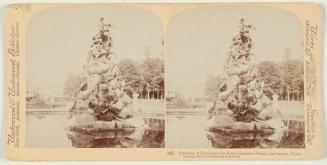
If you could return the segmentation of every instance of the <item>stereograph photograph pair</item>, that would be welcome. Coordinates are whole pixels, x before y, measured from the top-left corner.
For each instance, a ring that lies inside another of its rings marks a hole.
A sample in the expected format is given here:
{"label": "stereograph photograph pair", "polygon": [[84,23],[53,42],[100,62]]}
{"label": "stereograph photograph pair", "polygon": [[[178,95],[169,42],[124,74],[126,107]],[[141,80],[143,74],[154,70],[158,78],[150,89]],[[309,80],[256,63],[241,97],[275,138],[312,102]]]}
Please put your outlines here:
{"label": "stereograph photograph pair", "polygon": [[320,52],[322,31],[320,5],[311,3],[285,3],[235,4],[12,4],[7,7],[5,28],[6,80],[5,88],[6,116],[5,137],[7,158],[15,160],[207,160],[316,159],[322,155],[322,105]]}

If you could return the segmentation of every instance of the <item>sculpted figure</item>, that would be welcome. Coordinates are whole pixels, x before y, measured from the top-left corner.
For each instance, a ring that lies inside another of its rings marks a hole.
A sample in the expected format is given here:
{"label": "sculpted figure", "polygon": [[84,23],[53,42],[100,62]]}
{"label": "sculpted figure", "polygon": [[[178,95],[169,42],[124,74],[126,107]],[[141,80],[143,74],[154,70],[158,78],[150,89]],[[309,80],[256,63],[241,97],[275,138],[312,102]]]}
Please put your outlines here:
{"label": "sculpted figure", "polygon": [[213,121],[211,126],[211,130],[236,131],[234,130],[252,131],[269,128],[270,129],[278,129],[282,127],[282,123],[281,116],[276,106],[273,106],[272,101],[263,93],[266,88],[264,82],[259,77],[259,73],[256,67],[256,62],[255,55],[251,53],[251,49],[253,46],[249,31],[253,28],[250,24],[245,24],[244,19],[241,19],[239,24],[240,30],[233,38],[230,52],[228,54],[228,58],[224,69],[226,73],[225,81],[219,86],[219,92],[217,95],[217,99],[209,110],[209,119]]}
{"label": "sculpted figure", "polygon": [[87,110],[92,112],[95,120],[108,121],[118,120],[131,118],[134,115],[131,107],[132,100],[125,92],[125,83],[120,77],[117,58],[111,51],[112,44],[112,40],[110,36],[110,24],[105,24],[103,18],[101,18],[99,24],[99,32],[92,38],[92,42],[90,46],[89,56],[87,60],[87,64],[84,68],[85,81],[80,88],[79,92],[76,97],[74,102],[71,104],[70,111],[79,110]]}

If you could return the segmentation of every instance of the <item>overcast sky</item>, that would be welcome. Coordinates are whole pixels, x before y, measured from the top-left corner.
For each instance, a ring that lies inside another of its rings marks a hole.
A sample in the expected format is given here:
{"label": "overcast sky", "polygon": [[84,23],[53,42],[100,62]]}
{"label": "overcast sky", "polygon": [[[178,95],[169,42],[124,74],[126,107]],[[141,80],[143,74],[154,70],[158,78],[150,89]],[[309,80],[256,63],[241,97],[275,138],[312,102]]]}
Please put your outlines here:
{"label": "overcast sky", "polygon": [[29,23],[27,35],[27,62],[28,82],[35,84],[43,85],[58,84],[62,84],[65,78],[68,73],[80,73],[88,55],[89,47],[91,43],[91,39],[98,31],[98,22],[101,17],[114,26],[112,30],[112,38],[114,43],[113,50],[119,59],[134,59],[138,60],[144,57],[147,46],[149,54],[153,56],[160,56],[162,53],[162,26],[159,17],[143,9],[132,7],[121,7],[117,6],[113,7],[102,7],[98,5],[92,7],[83,5],[84,6],[74,6],[58,7],[42,11],[33,16]]}
{"label": "overcast sky", "polygon": [[232,37],[239,33],[238,24],[240,19],[244,18],[246,22],[254,25],[255,29],[251,32],[252,40],[254,45],[253,52],[256,55],[257,61],[268,60],[280,61],[284,53],[286,48],[290,48],[293,59],[302,59],[302,36],[300,24],[297,18],[289,12],[273,8],[233,7],[202,7],[188,10],[175,15],[170,21],[167,33],[167,71],[166,69],[168,85],[172,85],[179,86],[182,93],[189,96],[199,96],[203,94],[204,84],[209,74],[217,74],[223,72],[223,69],[231,43]]}
{"label": "overcast sky", "polygon": [[[203,94],[204,84],[208,75],[221,73],[230,47],[232,38],[238,31],[239,19],[244,18],[247,23],[253,24],[255,28],[251,33],[254,46],[253,52],[256,56],[258,61],[267,60],[280,61],[286,48],[290,48],[293,59],[302,59],[302,44],[301,27],[296,17],[287,11],[273,8],[231,7],[202,7],[186,10],[176,15],[170,20],[167,31],[166,72],[167,83],[177,85],[181,88],[182,92],[187,95],[198,96]],[[66,75],[70,73],[80,73],[87,58],[92,36],[98,32],[98,20],[102,17],[114,26],[112,33],[114,44],[113,50],[119,59],[143,59],[147,46],[150,55],[157,56],[162,55],[162,26],[159,17],[145,10],[132,7],[107,6],[102,7],[98,6],[72,6],[58,7],[42,11],[31,18],[27,33],[27,74],[28,82],[35,84],[63,84]]]}

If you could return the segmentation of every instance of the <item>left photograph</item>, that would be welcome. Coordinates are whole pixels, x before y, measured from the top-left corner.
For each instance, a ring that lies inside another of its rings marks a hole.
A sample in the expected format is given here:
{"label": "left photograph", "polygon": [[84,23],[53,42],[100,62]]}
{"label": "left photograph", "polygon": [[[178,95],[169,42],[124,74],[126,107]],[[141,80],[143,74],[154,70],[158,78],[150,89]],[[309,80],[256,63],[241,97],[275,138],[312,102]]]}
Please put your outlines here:
{"label": "left photograph", "polygon": [[165,94],[164,75],[163,34],[160,19],[152,13],[140,8],[124,6],[91,6],[74,6],[56,7],[38,12],[31,18],[27,31],[26,85],[26,147],[37,148],[63,148],[68,147],[83,148],[165,148],[165,107],[164,102]]}

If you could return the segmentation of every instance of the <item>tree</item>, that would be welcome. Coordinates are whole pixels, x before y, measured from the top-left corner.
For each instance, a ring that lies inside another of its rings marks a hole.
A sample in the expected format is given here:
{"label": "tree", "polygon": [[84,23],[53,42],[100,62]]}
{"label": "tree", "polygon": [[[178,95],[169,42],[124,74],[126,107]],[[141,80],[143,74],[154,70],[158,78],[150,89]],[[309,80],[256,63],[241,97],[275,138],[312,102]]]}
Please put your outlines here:
{"label": "tree", "polygon": [[272,92],[279,93],[280,91],[281,79],[280,68],[279,64],[276,63],[272,61],[263,61],[258,64],[257,69],[258,69],[260,78],[262,78],[265,84],[266,89],[267,88],[269,88],[274,91]]}
{"label": "tree", "polygon": [[[290,100],[290,94],[295,93],[303,93],[304,89],[304,77],[303,62],[299,60],[289,60],[289,59],[282,62],[280,67],[281,69],[281,77],[282,83],[281,85],[283,88],[284,93],[286,93],[286,99],[289,100]],[[297,94],[297,98],[298,96],[300,94]]]}
{"label": "tree", "polygon": [[158,98],[158,94],[164,90],[164,61],[159,58],[155,58],[148,56],[146,56],[146,57],[142,63],[141,65],[142,71],[142,76],[144,88],[146,90],[148,99],[149,98],[151,98],[150,94],[152,93],[152,98],[153,98],[155,93]]}
{"label": "tree", "polygon": [[218,93],[219,93],[219,88],[222,82],[223,82],[223,78],[221,76],[217,75],[209,75],[208,78],[205,83],[205,87],[204,92],[205,92],[205,96],[209,97],[210,99],[214,99],[216,98]]}
{"label": "tree", "polygon": [[134,93],[136,92],[139,93],[142,91],[142,79],[140,70],[139,66],[137,62],[129,59],[124,59],[126,60],[121,60],[118,65],[119,69],[120,70],[122,79],[125,81],[127,87],[131,89],[132,91],[129,92]]}
{"label": "tree", "polygon": [[155,58],[148,56],[146,56],[146,58],[140,62],[137,62],[133,60],[128,59],[120,61],[118,65],[121,73],[121,77],[123,78],[126,83],[128,87],[133,89],[133,93],[136,92],[140,94],[141,98],[143,98],[143,93],[146,92],[147,99],[152,98],[163,98],[164,94],[164,61],[159,58]]}
{"label": "tree", "polygon": [[299,60],[292,60],[288,57],[280,63],[278,63],[271,61],[264,61],[259,63],[257,67],[259,71],[261,77],[265,83],[267,88],[269,88],[275,93],[279,94],[281,97],[281,99],[290,100],[291,96],[293,96],[293,101],[294,99],[295,95],[298,101],[299,97],[303,94],[304,90],[304,82],[303,78],[304,73],[303,68],[303,62]]}
{"label": "tree", "polygon": [[85,80],[81,75],[70,74],[69,73],[66,77],[64,84],[64,95],[65,95],[71,98],[76,96],[78,93],[82,84]]}

